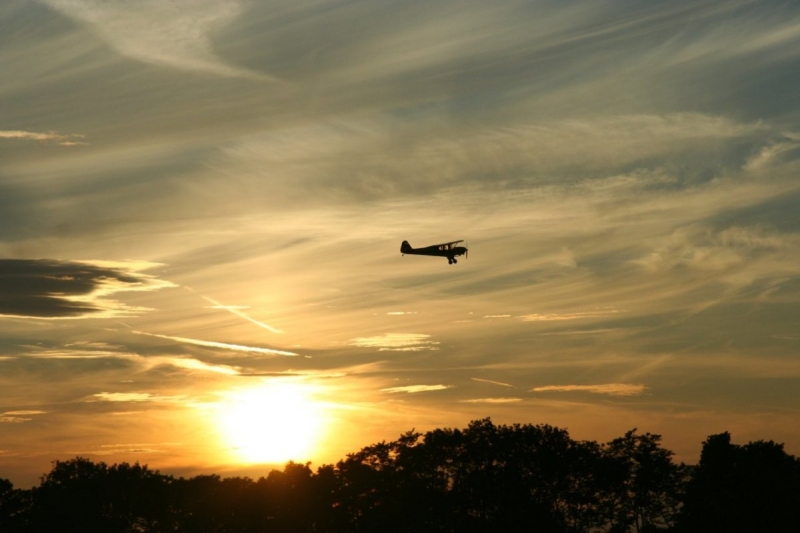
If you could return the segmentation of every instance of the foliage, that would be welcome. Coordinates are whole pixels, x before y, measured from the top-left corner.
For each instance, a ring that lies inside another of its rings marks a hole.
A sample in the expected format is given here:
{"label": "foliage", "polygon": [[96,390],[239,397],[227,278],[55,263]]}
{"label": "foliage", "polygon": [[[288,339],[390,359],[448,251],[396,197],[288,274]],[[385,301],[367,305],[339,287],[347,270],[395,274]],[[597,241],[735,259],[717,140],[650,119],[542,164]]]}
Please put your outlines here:
{"label": "foliage", "polygon": [[772,441],[755,441],[742,446],[731,444],[730,433],[725,433],[710,436],[703,444],[700,461],[688,486],[678,531],[682,532],[729,531],[795,531],[800,523],[800,461],[784,451],[783,446]]}
{"label": "foliage", "polygon": [[311,470],[310,465],[291,462],[259,479],[202,475],[186,479],[162,474],[139,464],[106,464],[79,457],[55,463],[36,488],[18,490],[7,480],[0,478],[0,531],[12,533],[63,531],[102,532],[332,532],[456,532],[523,531],[577,533],[739,531],[786,531],[798,523],[800,504],[800,462],[784,452],[782,445],[761,441],[733,446],[728,433],[710,436],[704,445],[699,465],[692,467],[672,462],[673,453],[661,446],[661,436],[633,431],[604,444],[572,440],[566,430],[547,425],[497,425],[483,418],[462,429],[438,429],[422,434],[410,430],[394,441],[370,445],[336,463]]}

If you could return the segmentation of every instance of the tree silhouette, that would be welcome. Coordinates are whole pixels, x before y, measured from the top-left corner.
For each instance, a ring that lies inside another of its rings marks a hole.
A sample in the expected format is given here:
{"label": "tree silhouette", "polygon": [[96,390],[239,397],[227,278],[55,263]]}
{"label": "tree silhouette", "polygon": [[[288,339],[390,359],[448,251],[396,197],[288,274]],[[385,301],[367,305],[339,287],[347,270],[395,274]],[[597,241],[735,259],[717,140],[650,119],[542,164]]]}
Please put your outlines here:
{"label": "tree silhouette", "polygon": [[623,437],[615,439],[604,446],[602,452],[606,462],[606,490],[607,498],[604,504],[610,527],[609,531],[634,531],[638,533],[646,533],[674,526],[680,506],[680,499],[687,477],[687,469],[684,464],[676,465],[672,461],[672,452],[660,447],[661,436],[651,434],[637,435],[635,429],[626,433]]}
{"label": "tree silhouette", "polygon": [[40,486],[33,490],[33,503],[31,509],[31,529],[37,531],[155,531],[170,522],[169,511],[166,507],[166,487],[171,479],[138,464],[132,465],[125,463],[109,467],[104,462],[96,463],[79,457],[68,461],[55,461],[52,471],[42,477]]}
{"label": "tree silhouette", "polygon": [[353,531],[437,531],[439,502],[445,488],[445,480],[427,460],[418,447],[420,434],[411,431],[402,435],[398,440],[390,443],[383,442],[366,447],[336,464],[335,474],[338,482],[336,507],[339,522]]}
{"label": "tree silhouette", "polygon": [[260,479],[258,484],[265,489],[262,493],[262,500],[267,506],[270,511],[268,518],[272,530],[290,533],[310,531],[315,523],[320,520],[318,513],[324,514],[325,508],[330,506],[330,498],[325,498],[318,490],[318,479],[313,474],[310,468],[310,463],[302,464],[295,463],[290,461],[285,466],[283,471],[272,470],[266,479]]}
{"label": "tree silhouette", "polygon": [[29,508],[31,504],[30,491],[26,491],[15,489],[10,481],[0,477],[0,532],[4,532],[13,533],[25,530],[28,526],[27,522],[30,515],[30,510]]}
{"label": "tree silhouette", "polygon": [[687,488],[684,507],[679,524],[679,532],[721,531],[795,531],[800,523],[800,461],[784,451],[783,445],[768,441],[751,442],[743,446],[732,444],[730,434],[726,432],[711,436],[704,442],[699,464]]}
{"label": "tree silhouette", "polygon": [[363,449],[337,464],[341,503],[351,530],[375,531],[530,531],[533,526],[540,531],[560,531],[564,528],[555,497],[561,493],[568,467],[568,451],[574,444],[565,431],[547,426],[496,426],[488,419],[474,421],[464,430],[440,429],[421,435],[412,431],[389,443],[383,442]]}
{"label": "tree silhouette", "polygon": [[448,450],[453,460],[449,474],[452,481],[452,500],[458,512],[455,518],[459,524],[456,530],[491,531],[527,531],[534,526],[543,531],[559,531],[562,527],[560,517],[556,511],[558,496],[563,492],[561,483],[567,476],[566,455],[572,443],[566,431],[548,426],[495,426],[489,418],[471,422],[465,431],[452,431],[454,447]]}
{"label": "tree silhouette", "polygon": [[495,425],[489,418],[473,421],[464,429],[436,429],[423,434],[411,430],[393,441],[369,445],[333,465],[324,465],[313,472],[309,464],[291,462],[259,479],[205,475],[176,479],[135,463],[107,464],[79,457],[66,461],[56,461],[37,487],[29,490],[15,489],[10,481],[0,478],[0,533],[42,533],[56,531],[119,533],[269,533],[448,532],[635,533],[669,532],[793,531],[800,522],[800,462],[772,441],[755,441],[742,446],[732,444],[728,433],[711,436],[704,443],[699,465],[692,467],[672,462],[672,452],[662,447],[660,435],[638,434],[635,429],[607,443],[572,440],[566,430],[547,425]]}

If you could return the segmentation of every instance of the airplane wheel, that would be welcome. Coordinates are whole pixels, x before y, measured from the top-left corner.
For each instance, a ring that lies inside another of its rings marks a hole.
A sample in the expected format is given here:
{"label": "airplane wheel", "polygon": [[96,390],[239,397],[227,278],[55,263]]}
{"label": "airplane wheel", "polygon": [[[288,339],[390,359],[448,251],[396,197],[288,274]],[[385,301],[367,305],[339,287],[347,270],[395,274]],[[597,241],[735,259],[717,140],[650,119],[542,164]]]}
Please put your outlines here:
{"label": "airplane wheel", "polygon": [[458,262],[457,261],[456,259],[453,259],[453,262],[454,264]]}
{"label": "airplane wheel", "polygon": [[452,260],[448,260],[449,265],[450,264],[453,264],[453,261]]}

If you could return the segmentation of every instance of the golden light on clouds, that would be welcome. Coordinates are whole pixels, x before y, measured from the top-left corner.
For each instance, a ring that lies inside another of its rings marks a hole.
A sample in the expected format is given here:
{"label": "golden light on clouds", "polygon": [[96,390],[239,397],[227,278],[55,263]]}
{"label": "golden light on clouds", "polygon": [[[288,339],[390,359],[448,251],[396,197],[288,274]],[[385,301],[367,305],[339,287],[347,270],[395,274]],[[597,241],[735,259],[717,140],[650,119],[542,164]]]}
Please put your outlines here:
{"label": "golden light on clouds", "polygon": [[537,313],[524,315],[518,318],[524,321],[529,322],[538,322],[575,320],[597,318],[603,318],[611,316],[619,312],[615,309],[612,308],[586,312],[566,313],[560,314],[556,313],[540,314]]}
{"label": "golden light on clouds", "polygon": [[272,380],[263,382],[257,386],[230,391],[224,394],[224,398],[217,406],[216,425],[233,461],[241,463],[283,463],[290,460],[302,461],[312,456],[324,432],[326,423],[322,411],[322,405],[314,400],[312,386],[303,383]]}
{"label": "golden light on clouds", "polygon": [[571,392],[575,391],[616,396],[635,396],[643,394],[647,388],[642,384],[631,384],[612,383],[608,384],[588,385],[554,385],[538,387],[531,389],[531,392]]}
{"label": "golden light on clouds", "polygon": [[173,396],[155,395],[144,392],[100,392],[91,396],[92,399],[87,401],[125,402],[179,402],[184,400],[185,396],[181,395]]}
{"label": "golden light on clouds", "polygon": [[431,336],[426,334],[402,333],[388,333],[383,335],[370,337],[361,337],[350,340],[350,344],[354,346],[369,348],[378,348],[379,351],[409,351],[438,350],[437,346],[440,342],[429,340]]}
{"label": "golden light on clouds", "polygon": [[521,402],[523,400],[520,398],[479,398],[475,399],[471,399],[461,400],[462,403],[468,403],[479,404],[483,403],[488,404],[504,404]]}
{"label": "golden light on clouds", "polygon": [[0,412],[0,423],[14,423],[27,422],[32,420],[29,416],[35,415],[46,414],[46,411],[34,410],[21,410],[17,411],[12,411]]}
{"label": "golden light on clouds", "polygon": [[445,390],[453,387],[449,385],[438,384],[436,385],[417,385],[393,387],[380,389],[382,392],[395,393],[415,393],[432,391]]}
{"label": "golden light on clouds", "polygon": [[[2,55],[0,146],[0,436],[0,478],[35,484],[49,461],[93,450],[118,450],[112,459],[185,474],[251,469],[257,477],[288,458],[320,464],[410,430],[463,426],[473,419],[566,426],[582,438],[605,440],[634,427],[676,439],[684,453],[695,453],[708,428],[783,442],[795,455],[800,447],[800,429],[787,422],[800,406],[800,217],[800,99],[796,98],[800,45],[800,2],[766,2],[755,18],[753,2],[640,3],[613,1],[577,10],[569,3],[498,1],[465,6],[456,2],[256,2],[240,0],[43,0],[0,3],[0,35],[14,36],[14,53]],[[402,258],[400,242],[434,243],[466,238],[474,255],[460,264]]]}

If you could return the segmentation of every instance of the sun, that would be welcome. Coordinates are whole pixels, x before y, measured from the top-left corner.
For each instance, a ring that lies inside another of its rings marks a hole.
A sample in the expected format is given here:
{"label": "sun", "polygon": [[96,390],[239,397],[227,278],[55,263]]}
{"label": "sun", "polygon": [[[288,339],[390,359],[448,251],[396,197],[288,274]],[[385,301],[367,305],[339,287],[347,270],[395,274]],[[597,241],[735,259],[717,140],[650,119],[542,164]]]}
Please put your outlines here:
{"label": "sun", "polygon": [[225,399],[219,407],[217,424],[227,445],[236,461],[242,463],[284,463],[290,460],[301,462],[309,460],[322,433],[324,422],[320,406],[312,400],[312,388],[302,383],[267,381],[256,387],[236,390],[225,395]]}

